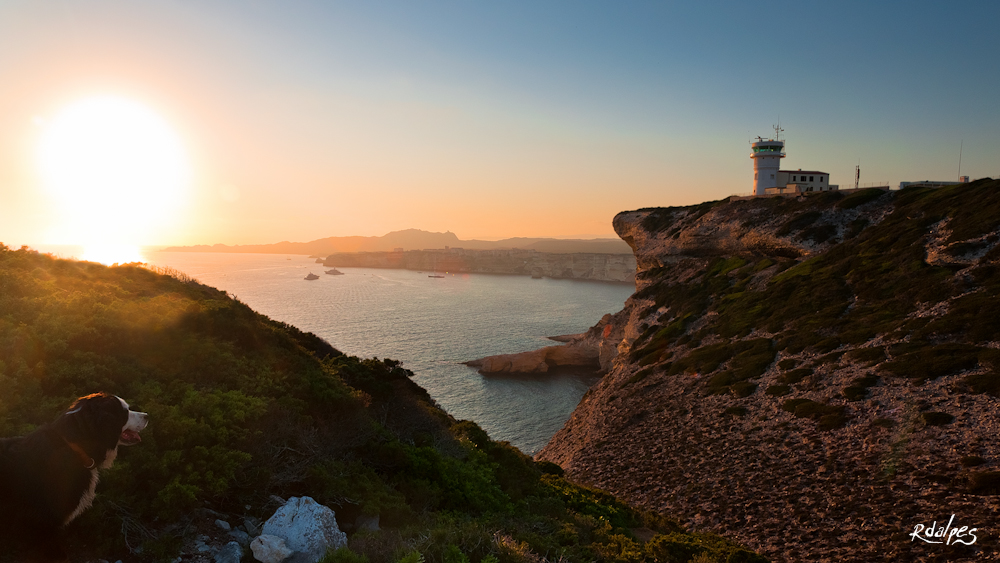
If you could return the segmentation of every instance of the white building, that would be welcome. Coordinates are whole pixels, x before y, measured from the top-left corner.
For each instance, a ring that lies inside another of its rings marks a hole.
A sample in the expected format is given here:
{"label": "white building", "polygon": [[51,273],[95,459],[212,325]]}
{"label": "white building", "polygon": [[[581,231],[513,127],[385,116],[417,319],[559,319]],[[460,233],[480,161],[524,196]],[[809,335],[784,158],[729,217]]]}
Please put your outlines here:
{"label": "white building", "polygon": [[[752,152],[751,157],[754,161],[754,195],[759,196],[767,195],[830,191],[836,191],[840,187],[829,183],[829,173],[819,171],[801,170],[779,170],[780,164],[780,159],[786,157],[783,140],[757,138],[757,141],[751,143]],[[776,136],[780,129],[776,127]]]}
{"label": "white building", "polygon": [[839,186],[829,184],[829,173],[818,171],[804,171],[800,169],[795,171],[783,170],[779,170],[777,176],[777,185],[773,188],[766,190],[766,194],[800,193],[811,192],[834,191],[839,189]]}

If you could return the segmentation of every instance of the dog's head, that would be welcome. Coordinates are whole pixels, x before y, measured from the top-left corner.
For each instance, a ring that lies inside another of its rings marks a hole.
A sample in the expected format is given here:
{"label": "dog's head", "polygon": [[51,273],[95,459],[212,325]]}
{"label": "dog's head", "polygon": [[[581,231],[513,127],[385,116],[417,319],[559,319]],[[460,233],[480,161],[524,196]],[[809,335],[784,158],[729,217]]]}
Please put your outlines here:
{"label": "dog's head", "polygon": [[99,463],[106,467],[114,459],[118,445],[133,445],[142,441],[139,432],[145,428],[148,422],[148,414],[130,410],[129,405],[119,397],[105,393],[95,393],[78,399],[57,419],[56,424],[61,434],[70,442],[78,444],[82,447]]}

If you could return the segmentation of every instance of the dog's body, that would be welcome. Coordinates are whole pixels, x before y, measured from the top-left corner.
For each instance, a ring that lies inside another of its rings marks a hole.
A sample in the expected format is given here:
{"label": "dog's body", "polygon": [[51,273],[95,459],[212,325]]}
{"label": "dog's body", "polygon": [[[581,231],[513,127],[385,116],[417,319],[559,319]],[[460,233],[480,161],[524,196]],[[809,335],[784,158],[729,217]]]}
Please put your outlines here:
{"label": "dog's body", "polygon": [[66,561],[66,556],[58,542],[58,531],[88,508],[94,499],[99,470],[111,467],[119,445],[133,445],[141,440],[138,433],[147,425],[147,414],[129,410],[128,403],[113,395],[99,393],[80,398],[54,421],[23,437],[0,438],[0,520],[42,561]]}

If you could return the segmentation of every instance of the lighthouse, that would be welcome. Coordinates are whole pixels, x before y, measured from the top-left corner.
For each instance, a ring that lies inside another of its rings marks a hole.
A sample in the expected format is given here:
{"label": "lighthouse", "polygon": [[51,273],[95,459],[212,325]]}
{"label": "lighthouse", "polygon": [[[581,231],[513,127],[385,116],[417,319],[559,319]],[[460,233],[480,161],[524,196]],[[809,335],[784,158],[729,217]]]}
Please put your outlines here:
{"label": "lighthouse", "polygon": [[775,138],[765,140],[759,136],[756,141],[751,143],[752,152],[751,157],[754,161],[754,195],[759,196],[765,195],[767,188],[776,188],[778,184],[778,175],[780,164],[780,159],[785,157],[783,141],[777,139],[781,129],[775,125]]}

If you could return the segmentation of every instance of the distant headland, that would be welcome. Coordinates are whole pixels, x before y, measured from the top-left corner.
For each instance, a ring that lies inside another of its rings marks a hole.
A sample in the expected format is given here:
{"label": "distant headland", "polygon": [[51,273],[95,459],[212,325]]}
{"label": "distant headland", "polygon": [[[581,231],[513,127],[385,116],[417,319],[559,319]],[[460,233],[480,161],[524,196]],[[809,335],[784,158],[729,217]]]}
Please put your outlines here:
{"label": "distant headland", "polygon": [[571,279],[609,282],[634,283],[637,264],[634,255],[588,252],[571,252],[561,253],[519,249],[477,250],[448,247],[444,249],[380,251],[330,254],[325,260],[319,259],[326,267],[350,267],[400,269],[423,271],[436,277],[443,273],[461,273],[527,275],[537,278]]}
{"label": "distant headland", "polygon": [[330,237],[307,242],[291,242],[285,241],[271,244],[249,245],[222,245],[224,244],[168,247],[163,250],[171,252],[211,252],[298,254],[324,257],[336,253],[394,251],[457,248],[472,250],[490,250],[519,249],[550,253],[583,253],[632,255],[632,249],[620,238],[596,239],[568,239],[516,237],[495,241],[473,240],[461,240],[452,232],[430,232],[417,229],[408,229],[391,232],[382,236],[358,236]]}

